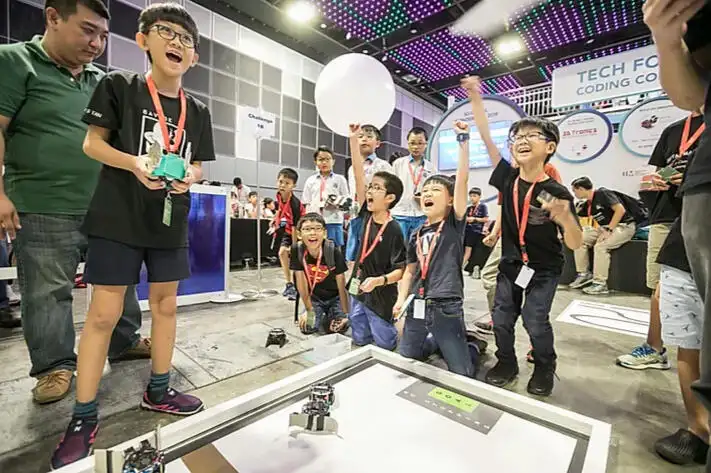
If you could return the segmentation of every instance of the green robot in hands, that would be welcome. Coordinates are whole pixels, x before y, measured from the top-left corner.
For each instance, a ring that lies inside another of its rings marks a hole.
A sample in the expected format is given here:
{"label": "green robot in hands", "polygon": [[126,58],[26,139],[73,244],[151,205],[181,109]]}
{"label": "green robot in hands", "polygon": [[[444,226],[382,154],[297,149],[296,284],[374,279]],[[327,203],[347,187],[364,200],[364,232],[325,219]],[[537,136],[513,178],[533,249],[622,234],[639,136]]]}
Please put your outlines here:
{"label": "green robot in hands", "polygon": [[184,180],[187,174],[190,165],[191,147],[191,143],[188,143],[184,158],[174,153],[163,153],[159,142],[154,142],[151,146],[148,154],[150,166],[153,170],[151,175],[166,182],[169,188],[172,180]]}

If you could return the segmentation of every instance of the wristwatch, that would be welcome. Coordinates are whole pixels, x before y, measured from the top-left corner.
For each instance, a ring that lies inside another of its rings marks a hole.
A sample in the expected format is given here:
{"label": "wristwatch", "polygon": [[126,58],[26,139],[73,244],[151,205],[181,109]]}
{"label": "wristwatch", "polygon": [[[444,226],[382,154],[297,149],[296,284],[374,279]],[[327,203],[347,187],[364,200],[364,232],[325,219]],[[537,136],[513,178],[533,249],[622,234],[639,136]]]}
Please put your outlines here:
{"label": "wristwatch", "polygon": [[457,141],[461,143],[468,141],[470,138],[470,134],[468,133],[459,133],[461,134],[457,134]]}

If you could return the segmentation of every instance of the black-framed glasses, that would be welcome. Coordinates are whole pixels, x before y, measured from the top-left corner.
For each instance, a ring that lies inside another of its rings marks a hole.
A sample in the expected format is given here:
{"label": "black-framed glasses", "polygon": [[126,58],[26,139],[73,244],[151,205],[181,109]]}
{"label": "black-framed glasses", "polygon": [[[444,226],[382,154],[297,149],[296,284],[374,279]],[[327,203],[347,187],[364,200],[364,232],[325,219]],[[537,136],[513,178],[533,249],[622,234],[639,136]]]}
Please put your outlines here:
{"label": "black-framed glasses", "polygon": [[193,50],[196,46],[195,40],[191,34],[186,34],[177,32],[172,28],[166,25],[158,24],[152,27],[151,29],[156,31],[161,38],[167,41],[171,41],[177,37],[178,37],[182,45]]}
{"label": "black-framed glasses", "polygon": [[524,140],[530,143],[531,142],[537,140],[547,141],[548,137],[544,134],[540,132],[529,132],[529,133],[513,135],[508,137],[509,144],[515,144]]}

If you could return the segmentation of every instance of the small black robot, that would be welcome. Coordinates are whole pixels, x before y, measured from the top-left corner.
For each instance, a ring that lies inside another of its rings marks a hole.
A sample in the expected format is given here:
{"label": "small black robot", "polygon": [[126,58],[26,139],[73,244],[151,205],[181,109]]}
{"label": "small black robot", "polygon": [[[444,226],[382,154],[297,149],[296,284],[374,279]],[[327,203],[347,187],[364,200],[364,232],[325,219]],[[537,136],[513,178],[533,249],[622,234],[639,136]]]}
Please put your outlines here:
{"label": "small black robot", "polygon": [[279,328],[271,329],[266,340],[265,348],[271,345],[278,345],[282,349],[287,342],[287,337],[286,333],[283,329]]}
{"label": "small black robot", "polygon": [[335,419],[331,417],[331,409],[335,403],[335,392],[334,387],[326,383],[319,383],[312,386],[309,394],[309,398],[300,413],[291,413],[289,427],[299,427],[303,432],[318,433],[337,434],[338,425]]}
{"label": "small black robot", "polygon": [[164,470],[164,456],[162,452],[151,445],[148,440],[143,440],[138,449],[132,447],[125,452],[125,459],[121,473],[162,473]]}

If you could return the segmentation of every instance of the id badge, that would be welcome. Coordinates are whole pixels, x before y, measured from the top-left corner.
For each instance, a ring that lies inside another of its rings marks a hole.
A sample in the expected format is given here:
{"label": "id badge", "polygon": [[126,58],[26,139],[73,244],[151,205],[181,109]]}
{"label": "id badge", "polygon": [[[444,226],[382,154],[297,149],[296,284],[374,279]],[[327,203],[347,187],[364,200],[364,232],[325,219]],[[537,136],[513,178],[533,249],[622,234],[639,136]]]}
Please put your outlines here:
{"label": "id badge", "polygon": [[413,318],[416,319],[421,319],[421,320],[425,319],[426,299],[417,298],[412,302],[414,303],[413,310]]}
{"label": "id badge", "polygon": [[169,194],[164,200],[164,204],[163,215],[162,221],[165,226],[170,226],[172,218],[172,199]]}
{"label": "id badge", "polygon": [[535,271],[525,264],[521,269],[515,281],[516,285],[524,289],[527,287],[535,273]]}
{"label": "id badge", "polygon": [[356,277],[353,277],[349,288],[349,293],[355,296],[357,296],[358,295],[360,291],[359,286],[360,288],[361,283],[360,279]]}

